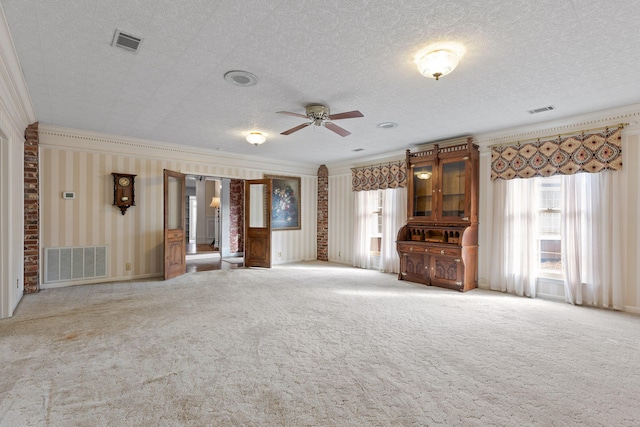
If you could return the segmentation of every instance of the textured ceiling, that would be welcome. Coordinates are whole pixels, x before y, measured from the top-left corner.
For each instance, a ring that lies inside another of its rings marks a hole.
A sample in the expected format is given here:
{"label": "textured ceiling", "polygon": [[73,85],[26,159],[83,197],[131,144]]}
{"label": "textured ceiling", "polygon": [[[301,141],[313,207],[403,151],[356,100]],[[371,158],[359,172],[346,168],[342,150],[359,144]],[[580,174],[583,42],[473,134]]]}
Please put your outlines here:
{"label": "textured ceiling", "polygon": [[[382,1],[364,0],[280,0],[1,0],[38,118],[41,123],[312,164],[326,164],[407,148],[415,144],[467,134],[477,134],[640,102],[638,75],[640,68],[640,10],[636,0],[475,0],[453,1],[407,0]],[[464,43],[468,51],[454,72],[438,81],[418,75],[412,56],[428,43],[447,40]],[[278,134],[306,120],[275,113],[282,110],[302,113],[308,103],[326,103],[334,113],[359,109],[365,117],[335,122],[353,133],[345,139],[321,127],[311,126],[288,136]],[[144,38],[138,53],[132,53],[110,46],[116,28]],[[231,85],[222,78],[228,70],[247,70],[260,78],[257,86],[244,88]],[[255,148],[243,139],[249,130],[262,130],[269,135],[267,143]],[[555,110],[531,116],[526,110],[555,105]],[[396,129],[378,129],[376,125],[389,120],[400,124]]]}

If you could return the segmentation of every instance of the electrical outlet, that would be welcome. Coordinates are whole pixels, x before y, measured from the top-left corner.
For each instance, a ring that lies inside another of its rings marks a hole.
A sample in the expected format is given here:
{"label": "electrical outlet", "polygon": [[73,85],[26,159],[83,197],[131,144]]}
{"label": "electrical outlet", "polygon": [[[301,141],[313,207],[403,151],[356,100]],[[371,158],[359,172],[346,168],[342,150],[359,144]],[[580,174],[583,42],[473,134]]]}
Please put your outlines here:
{"label": "electrical outlet", "polygon": [[130,263],[126,263],[125,268],[127,271],[131,270],[132,266],[132,264]]}

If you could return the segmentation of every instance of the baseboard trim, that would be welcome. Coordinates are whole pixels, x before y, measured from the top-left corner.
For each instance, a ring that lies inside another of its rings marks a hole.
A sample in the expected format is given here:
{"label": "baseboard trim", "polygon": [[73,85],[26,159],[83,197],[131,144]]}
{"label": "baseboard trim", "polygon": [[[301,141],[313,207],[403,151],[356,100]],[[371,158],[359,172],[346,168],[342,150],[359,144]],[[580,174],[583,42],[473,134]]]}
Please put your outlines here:
{"label": "baseboard trim", "polygon": [[623,309],[624,312],[633,313],[631,314],[636,314],[640,315],[640,307],[632,306],[624,306]]}
{"label": "baseboard trim", "polygon": [[536,298],[537,298],[559,302],[566,302],[564,296],[550,294],[544,293],[538,293],[540,292],[536,293]]}
{"label": "baseboard trim", "polygon": [[46,284],[41,284],[40,287],[41,290],[47,289],[51,289],[83,285],[100,284],[104,283],[117,282],[128,282],[128,281],[145,279],[154,278],[159,278],[163,277],[163,273],[155,273],[151,274],[147,274],[132,276],[116,277],[112,277],[92,280],[80,281],[65,282],[61,282]]}

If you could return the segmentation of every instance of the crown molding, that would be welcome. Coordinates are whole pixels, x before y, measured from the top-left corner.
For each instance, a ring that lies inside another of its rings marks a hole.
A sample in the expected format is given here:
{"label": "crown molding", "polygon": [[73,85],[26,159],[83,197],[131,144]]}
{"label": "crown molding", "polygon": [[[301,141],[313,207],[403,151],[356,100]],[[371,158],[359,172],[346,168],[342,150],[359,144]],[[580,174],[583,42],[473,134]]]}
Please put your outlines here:
{"label": "crown molding", "polygon": [[154,158],[163,160],[191,162],[219,166],[227,168],[232,167],[258,171],[285,173],[316,176],[317,172],[317,165],[290,162],[245,155],[234,154],[219,150],[198,148],[185,145],[174,144],[131,137],[127,137],[43,124],[39,125],[40,146],[124,155],[145,158]]}
{"label": "crown molding", "polygon": [[492,145],[538,138],[543,136],[575,133],[586,129],[610,126],[614,127],[624,123],[628,130],[635,130],[640,123],[640,103],[573,116],[552,121],[543,122],[531,125],[521,126],[475,135],[475,141],[483,151]]}
{"label": "crown molding", "polygon": [[37,121],[37,117],[23,73],[3,9],[0,4],[0,105],[6,111],[14,125],[20,132],[24,131],[28,125]]}
{"label": "crown molding", "polygon": [[[474,135],[467,135],[456,139],[435,141],[427,143],[413,144],[412,149],[418,150],[428,148],[429,144],[456,141],[465,142],[469,136],[474,137],[474,143],[478,145],[481,153],[489,151],[488,147],[495,144],[531,139],[552,134],[564,134],[578,132],[585,129],[609,126],[613,127],[622,123],[626,124],[625,133],[640,133],[640,104],[632,104],[626,106],[618,107],[555,120],[507,128],[501,130]],[[328,165],[330,176],[350,174],[353,167],[396,160],[404,157],[404,152],[393,151],[366,158]]]}
{"label": "crown molding", "polygon": [[357,161],[353,159],[346,161],[334,163],[327,165],[329,172],[329,176],[333,177],[334,176],[347,174],[351,175],[352,171],[350,170],[353,168],[387,163],[401,161],[406,158],[406,150],[394,150],[394,151],[358,158]]}

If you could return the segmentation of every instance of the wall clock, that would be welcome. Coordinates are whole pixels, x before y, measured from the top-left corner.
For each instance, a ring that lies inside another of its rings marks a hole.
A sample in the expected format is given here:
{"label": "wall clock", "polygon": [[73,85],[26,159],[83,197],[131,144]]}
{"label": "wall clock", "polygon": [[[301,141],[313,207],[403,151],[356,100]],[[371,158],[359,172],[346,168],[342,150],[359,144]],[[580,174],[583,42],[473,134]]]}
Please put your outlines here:
{"label": "wall clock", "polygon": [[121,211],[122,215],[124,215],[129,207],[135,206],[135,198],[134,183],[136,175],[116,173],[112,173],[114,181],[114,198],[113,205],[117,206]]}

